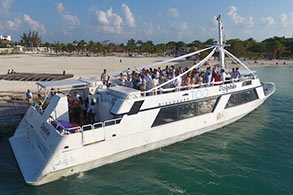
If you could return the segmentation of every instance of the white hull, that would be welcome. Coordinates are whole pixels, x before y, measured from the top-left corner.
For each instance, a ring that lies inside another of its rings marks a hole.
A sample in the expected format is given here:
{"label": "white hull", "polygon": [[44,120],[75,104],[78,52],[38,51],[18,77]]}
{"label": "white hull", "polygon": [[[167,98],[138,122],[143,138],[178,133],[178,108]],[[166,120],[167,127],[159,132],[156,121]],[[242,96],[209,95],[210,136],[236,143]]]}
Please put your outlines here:
{"label": "white hull", "polygon": [[[220,116],[217,112],[183,120],[179,122],[169,124],[149,129],[138,134],[134,134],[120,139],[114,139],[108,142],[102,142],[94,144],[78,149],[78,152],[74,152],[75,158],[80,159],[84,158],[83,153],[86,153],[90,155],[91,151],[96,151],[95,159],[91,160],[71,166],[62,169],[52,170],[46,173],[42,173],[34,177],[26,177],[27,172],[23,172],[26,182],[31,185],[41,185],[56,180],[56,179],[92,169],[107,164],[119,161],[130,157],[136,155],[181,141],[222,127],[232,123],[243,117],[255,109],[263,103],[267,97],[266,98],[255,100],[255,101],[238,106],[227,109],[221,112],[221,116],[219,120],[215,119]],[[18,147],[17,145],[21,144],[21,148],[25,149],[23,144],[27,143],[27,136],[23,136],[15,139],[11,138],[10,140],[13,150]],[[23,165],[23,161],[28,161],[28,159],[23,159],[17,151],[15,154],[22,171],[24,169]],[[113,149],[106,151],[101,151],[102,148],[107,148],[111,146],[122,146],[117,150]],[[199,121],[204,121],[204,123],[199,129],[192,128],[193,124],[199,124]],[[129,147],[126,143],[130,142],[133,147]],[[152,136],[158,134],[159,130],[159,137]],[[186,124],[184,130],[182,124]],[[164,136],[163,140],[158,138],[163,136]],[[38,162],[33,162],[29,161],[29,163],[36,163]],[[171,129],[172,134],[168,133]],[[238,114],[234,115],[236,111]],[[24,139],[21,141],[18,139]],[[28,147],[31,147],[27,144]]]}

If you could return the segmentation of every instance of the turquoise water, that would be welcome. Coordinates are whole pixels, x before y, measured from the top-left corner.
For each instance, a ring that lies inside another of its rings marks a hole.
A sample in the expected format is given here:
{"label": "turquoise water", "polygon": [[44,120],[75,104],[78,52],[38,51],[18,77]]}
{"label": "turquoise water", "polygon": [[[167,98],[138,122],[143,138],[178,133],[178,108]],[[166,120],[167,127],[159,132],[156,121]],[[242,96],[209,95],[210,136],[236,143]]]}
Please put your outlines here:
{"label": "turquoise water", "polygon": [[38,187],[26,186],[13,155],[8,142],[8,137],[12,135],[15,128],[15,122],[10,121],[1,126],[0,140],[0,194],[111,194],[293,194],[293,83],[292,79],[293,68],[285,67],[264,67],[256,69],[263,81],[271,81],[275,82],[277,89],[276,93],[259,108],[244,118],[228,126],[206,134],[157,150],[153,151],[112,164],[101,167],[84,173],[78,174]]}

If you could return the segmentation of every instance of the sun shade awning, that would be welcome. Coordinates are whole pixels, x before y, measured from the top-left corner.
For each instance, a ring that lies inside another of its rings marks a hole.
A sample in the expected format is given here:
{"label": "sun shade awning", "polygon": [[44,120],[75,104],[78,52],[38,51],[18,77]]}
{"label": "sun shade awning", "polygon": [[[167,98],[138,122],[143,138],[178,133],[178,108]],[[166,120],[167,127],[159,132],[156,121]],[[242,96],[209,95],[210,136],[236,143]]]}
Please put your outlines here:
{"label": "sun shade awning", "polygon": [[37,82],[36,84],[42,88],[47,89],[52,89],[50,88],[59,89],[77,88],[85,87],[89,84],[88,83],[81,80],[69,79],[71,80],[63,80],[43,82]]}

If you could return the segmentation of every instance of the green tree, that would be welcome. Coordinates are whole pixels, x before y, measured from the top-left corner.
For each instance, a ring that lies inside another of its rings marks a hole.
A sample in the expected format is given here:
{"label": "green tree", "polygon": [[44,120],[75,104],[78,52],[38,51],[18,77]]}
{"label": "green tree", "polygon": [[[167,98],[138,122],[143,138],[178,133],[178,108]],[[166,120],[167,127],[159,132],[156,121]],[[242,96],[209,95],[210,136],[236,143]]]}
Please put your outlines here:
{"label": "green tree", "polygon": [[130,39],[130,41],[129,39],[126,45],[126,48],[129,53],[132,53],[136,51],[137,47],[136,43],[134,39]]}
{"label": "green tree", "polygon": [[176,42],[172,41],[171,41],[166,44],[166,48],[167,50],[171,50],[173,53],[176,49]]}
{"label": "green tree", "polygon": [[201,41],[197,40],[193,41],[191,44],[194,46],[199,50],[205,48],[205,46]]}
{"label": "green tree", "polygon": [[67,43],[66,48],[67,46],[67,51],[71,53],[75,51],[76,51],[76,46],[72,43]]}
{"label": "green tree", "polygon": [[274,39],[272,40],[267,43],[267,48],[268,58],[271,59],[275,59],[279,58],[284,50],[284,45],[278,40],[274,40]]}
{"label": "green tree", "polygon": [[232,45],[229,47],[227,47],[227,51],[228,50],[234,55],[238,57],[245,57],[247,53],[246,50],[246,48],[243,41],[239,39],[232,39],[227,41],[227,45],[228,44]]}
{"label": "green tree", "polygon": [[179,50],[179,48],[185,47],[186,44],[182,41],[180,41],[176,43],[176,50]]}
{"label": "green tree", "polygon": [[163,44],[157,44],[155,47],[155,53],[164,54],[162,53],[166,52],[166,45],[162,43]]}
{"label": "green tree", "polygon": [[215,42],[214,39],[209,39],[205,42],[204,43],[205,46],[211,45],[214,45]]}
{"label": "green tree", "polygon": [[86,50],[84,49],[88,46],[87,45],[86,41],[82,40],[80,40],[77,44],[77,46],[76,46],[79,51],[82,50]]}
{"label": "green tree", "polygon": [[58,41],[54,41],[54,43],[53,48],[57,55],[61,50],[62,48],[60,42]]}
{"label": "green tree", "polygon": [[33,31],[29,30],[29,32],[27,34],[23,32],[23,35],[21,37],[20,44],[27,47],[39,47],[42,43],[41,37],[39,35],[37,31]]}

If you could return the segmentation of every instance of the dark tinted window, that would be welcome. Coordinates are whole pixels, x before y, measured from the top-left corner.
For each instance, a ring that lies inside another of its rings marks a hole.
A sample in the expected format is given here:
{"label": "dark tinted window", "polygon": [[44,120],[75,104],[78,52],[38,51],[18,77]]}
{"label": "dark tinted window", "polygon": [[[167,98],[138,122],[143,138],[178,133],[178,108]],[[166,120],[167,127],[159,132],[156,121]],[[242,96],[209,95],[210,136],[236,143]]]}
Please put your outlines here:
{"label": "dark tinted window", "polygon": [[152,126],[153,127],[165,124],[176,121],[185,119],[212,112],[216,104],[217,100],[217,98],[211,98],[213,99],[209,99],[200,101],[196,101],[180,104],[171,105],[167,107],[161,108]]}
{"label": "dark tinted window", "polygon": [[251,90],[248,90],[243,92],[237,93],[231,95],[227,104],[225,108],[227,108],[235,106],[242,104],[258,99],[257,93],[256,93],[255,89]]}
{"label": "dark tinted window", "polygon": [[246,81],[242,83],[242,86],[247,86],[252,84],[252,81],[250,80],[248,81]]}
{"label": "dark tinted window", "polygon": [[134,102],[134,103],[130,110],[128,114],[129,115],[137,114],[141,107],[144,101],[136,101],[138,102]]}

